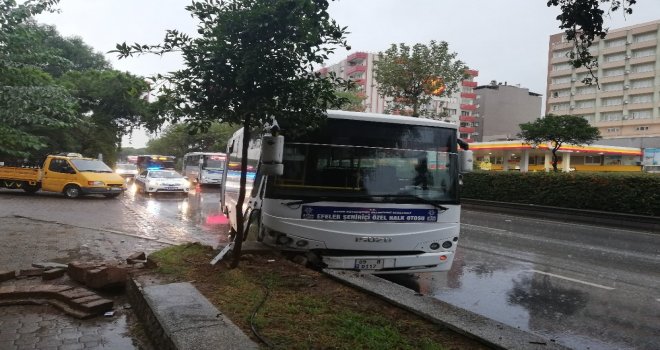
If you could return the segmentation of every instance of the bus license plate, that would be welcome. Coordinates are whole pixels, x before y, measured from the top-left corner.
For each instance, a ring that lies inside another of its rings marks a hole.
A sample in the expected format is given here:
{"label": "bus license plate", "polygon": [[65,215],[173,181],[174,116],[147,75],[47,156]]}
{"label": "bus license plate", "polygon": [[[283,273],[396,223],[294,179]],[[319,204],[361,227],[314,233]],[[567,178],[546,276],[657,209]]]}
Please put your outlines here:
{"label": "bus license plate", "polygon": [[373,270],[382,269],[384,265],[384,260],[382,259],[356,259],[355,262],[355,267],[356,269],[365,270]]}

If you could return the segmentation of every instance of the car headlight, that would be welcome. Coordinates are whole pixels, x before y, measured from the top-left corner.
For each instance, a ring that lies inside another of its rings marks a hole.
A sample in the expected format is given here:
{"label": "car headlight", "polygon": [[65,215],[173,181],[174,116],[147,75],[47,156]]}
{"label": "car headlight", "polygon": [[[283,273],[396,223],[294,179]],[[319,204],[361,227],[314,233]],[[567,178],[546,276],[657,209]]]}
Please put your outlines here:
{"label": "car headlight", "polygon": [[88,181],[88,185],[91,186],[103,186],[105,185],[104,182],[100,181]]}

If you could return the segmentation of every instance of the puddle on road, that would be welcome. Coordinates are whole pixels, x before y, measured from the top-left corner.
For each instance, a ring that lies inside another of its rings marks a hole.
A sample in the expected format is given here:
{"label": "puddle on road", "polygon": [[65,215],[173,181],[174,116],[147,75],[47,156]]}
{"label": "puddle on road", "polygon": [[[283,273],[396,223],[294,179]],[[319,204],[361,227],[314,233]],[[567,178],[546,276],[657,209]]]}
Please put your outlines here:
{"label": "puddle on road", "polygon": [[517,328],[535,333],[569,347],[579,349],[624,349],[629,348],[650,349],[655,348],[660,340],[657,329],[649,320],[658,319],[658,311],[645,307],[644,301],[634,301],[630,296],[610,290],[585,285],[535,272],[544,269],[534,263],[514,262],[503,257],[498,258],[468,249],[459,249],[451,270],[445,273],[421,273],[413,275],[385,276],[385,278],[423,294],[432,296],[440,300]]}
{"label": "puddle on road", "polygon": [[139,234],[151,238],[164,238],[170,241],[179,242],[198,242],[215,247],[221,243],[227,241],[228,227],[228,222],[221,209],[220,202],[220,188],[206,187],[199,189],[192,189],[188,195],[174,194],[161,194],[145,195],[133,192],[127,193],[125,200],[131,211],[136,217],[136,224]]}

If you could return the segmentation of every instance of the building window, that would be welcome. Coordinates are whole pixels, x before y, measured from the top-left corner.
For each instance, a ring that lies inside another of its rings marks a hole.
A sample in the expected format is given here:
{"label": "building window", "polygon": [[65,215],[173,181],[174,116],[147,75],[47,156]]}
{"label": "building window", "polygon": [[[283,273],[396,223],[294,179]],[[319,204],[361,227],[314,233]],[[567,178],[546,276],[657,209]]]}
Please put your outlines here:
{"label": "building window", "polygon": [[605,92],[612,91],[618,91],[623,90],[623,83],[619,82],[620,83],[615,83],[603,84],[603,91],[607,91]]}
{"label": "building window", "polygon": [[606,62],[610,62],[621,61],[625,59],[625,53],[618,53],[616,54],[615,54],[604,56],[604,61]]}
{"label": "building window", "polygon": [[569,104],[567,103],[563,103],[561,104],[552,104],[551,107],[552,111],[556,111],[567,110],[569,109]]}
{"label": "building window", "polygon": [[561,76],[563,77],[558,77],[552,78],[551,83],[553,85],[563,84],[570,83],[571,81],[571,76]]}
{"label": "building window", "polygon": [[650,119],[652,116],[652,110],[648,109],[650,110],[639,110],[631,111],[630,114],[629,118],[632,119]]}
{"label": "building window", "polygon": [[553,98],[555,98],[566,97],[570,95],[570,89],[562,89],[564,90],[560,90],[554,91],[551,93]]}
{"label": "building window", "polygon": [[633,38],[633,42],[638,43],[638,42],[642,42],[656,40],[657,36],[657,32],[647,32],[649,33],[645,33],[634,35]]}
{"label": "building window", "polygon": [[601,100],[602,102],[602,106],[614,106],[621,105],[622,103],[622,98],[620,97],[616,97],[612,98],[605,98]]}
{"label": "building window", "polygon": [[605,42],[605,47],[607,48],[623,46],[626,44],[626,38],[619,38],[617,39],[609,40]]}
{"label": "building window", "polygon": [[559,64],[555,64],[552,66],[552,70],[555,71],[567,70],[571,68],[572,67],[571,64],[567,63],[563,63]]}
{"label": "building window", "polygon": [[618,111],[620,112],[615,112],[601,113],[600,117],[600,121],[602,122],[613,121],[617,121],[621,120],[623,116],[622,112]]}
{"label": "building window", "polygon": [[568,55],[570,52],[570,50],[564,50],[562,51],[554,51],[553,54],[553,58],[566,57],[568,57]]}
{"label": "building window", "polygon": [[584,101],[578,101],[576,104],[576,108],[578,109],[582,109],[591,108],[595,107],[595,100],[586,100]]}
{"label": "building window", "polygon": [[592,86],[594,85],[590,86],[586,86],[578,87],[576,90],[576,94],[581,95],[588,94],[592,94],[596,92],[596,86]]}
{"label": "building window", "polygon": [[607,69],[603,71],[603,75],[606,77],[619,76],[624,74],[624,68],[615,68],[611,69]]}
{"label": "building window", "polygon": [[469,138],[469,134],[461,133],[459,137],[463,139],[465,139]]}
{"label": "building window", "polygon": [[607,128],[607,133],[614,133],[619,132],[620,129],[617,127],[615,128]]}
{"label": "building window", "polygon": [[634,104],[645,103],[649,103],[653,102],[653,95],[651,94],[646,94],[642,95],[633,95],[631,99],[631,103]]}
{"label": "building window", "polygon": [[632,56],[635,58],[639,58],[653,56],[655,55],[655,48],[646,48],[648,49],[643,49],[632,51]]}
{"label": "building window", "polygon": [[654,70],[654,63],[646,63],[644,64],[640,64],[631,66],[633,74],[634,73],[640,73],[649,72]]}
{"label": "building window", "polygon": [[654,79],[655,78],[651,78],[649,79],[645,79],[635,80],[631,81],[631,87],[634,89],[644,88],[653,87]]}
{"label": "building window", "polygon": [[637,131],[646,131],[650,128],[647,126],[639,126],[634,129]]}
{"label": "building window", "polygon": [[470,111],[461,111],[461,116],[470,116]]}

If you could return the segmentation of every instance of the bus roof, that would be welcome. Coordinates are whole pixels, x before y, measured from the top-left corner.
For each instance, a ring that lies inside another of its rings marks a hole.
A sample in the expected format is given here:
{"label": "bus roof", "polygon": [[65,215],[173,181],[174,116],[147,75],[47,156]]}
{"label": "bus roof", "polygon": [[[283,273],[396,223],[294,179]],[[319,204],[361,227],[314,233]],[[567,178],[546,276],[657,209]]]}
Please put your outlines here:
{"label": "bus roof", "polygon": [[438,120],[404,116],[381,114],[376,113],[356,112],[333,110],[328,110],[327,113],[328,118],[339,119],[361,120],[365,121],[390,123],[416,125],[437,127],[457,129],[458,125]]}

